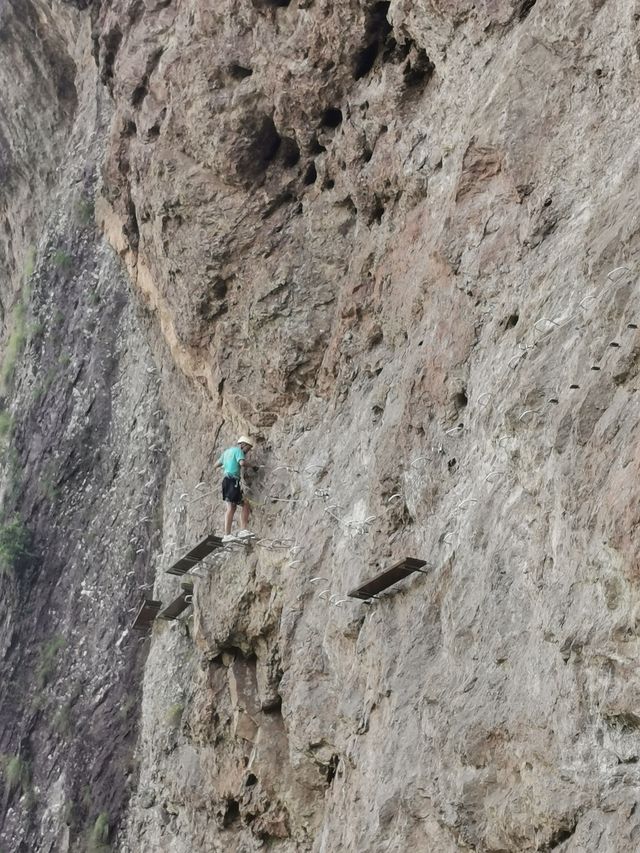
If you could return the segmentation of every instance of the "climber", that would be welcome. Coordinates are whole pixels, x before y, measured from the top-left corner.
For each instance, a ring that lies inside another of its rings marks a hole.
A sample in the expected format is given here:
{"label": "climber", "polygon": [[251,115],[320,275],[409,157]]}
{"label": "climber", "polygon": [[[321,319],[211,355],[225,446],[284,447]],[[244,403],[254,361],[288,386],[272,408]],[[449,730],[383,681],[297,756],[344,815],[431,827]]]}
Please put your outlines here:
{"label": "climber", "polygon": [[[252,440],[243,434],[238,440],[236,445],[225,450],[216,463],[215,468],[222,468],[223,472],[222,489],[222,497],[226,504],[223,543],[250,538],[254,535],[247,529],[250,511],[249,502],[243,495],[242,486],[242,473],[247,464],[246,456],[253,447]],[[231,532],[232,524],[236,509],[239,505],[242,509],[241,513],[242,529],[234,536]]]}

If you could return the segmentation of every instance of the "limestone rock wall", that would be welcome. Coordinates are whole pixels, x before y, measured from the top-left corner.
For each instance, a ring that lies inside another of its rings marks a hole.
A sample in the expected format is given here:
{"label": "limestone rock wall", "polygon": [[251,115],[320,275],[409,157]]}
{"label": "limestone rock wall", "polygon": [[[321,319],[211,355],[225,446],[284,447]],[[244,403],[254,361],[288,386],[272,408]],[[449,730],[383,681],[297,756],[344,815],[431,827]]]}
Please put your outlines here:
{"label": "limestone rock wall", "polygon": [[[12,238],[3,237],[7,341],[27,249],[40,228],[29,310],[49,323],[39,350],[31,340],[7,400],[16,419],[15,445],[30,478],[11,498],[43,550],[55,554],[65,511],[84,555],[62,573],[54,559],[45,575],[67,602],[79,583],[91,583],[84,615],[43,595],[41,608],[108,660],[106,716],[123,747],[96,766],[95,779],[111,786],[65,821],[42,803],[70,785],[65,762],[36,747],[48,724],[5,704],[5,754],[29,745],[36,802],[5,790],[4,837],[27,826],[32,849],[82,849],[96,811],[110,813],[109,844],[121,851],[490,851],[615,851],[636,849],[639,752],[636,403],[639,345],[637,160],[638,4],[627,2],[466,2],[330,0],[119,0],[71,4],[34,2],[4,6],[0,50],[3,63],[19,38],[66,83],[47,93],[34,125],[3,119],[16,96],[7,76],[0,145],[15,158],[23,132],[34,152],[30,180],[48,188],[47,202],[35,213],[19,173],[2,189]],[[257,437],[249,483],[257,542],[218,553],[195,579],[193,610],[176,623],[157,622],[146,644],[125,631],[140,587],[153,580],[155,597],[167,602],[180,592],[179,580],[163,571],[181,550],[222,525],[213,461],[241,430]],[[79,475],[46,517],[35,496],[46,452],[34,425],[66,399],[60,386],[33,402],[33,377],[54,340],[81,341],[82,384],[46,434],[57,447],[65,435],[95,484],[90,503]],[[403,555],[423,557],[430,567],[368,606],[345,598],[346,591]],[[17,672],[39,635],[19,606],[17,585],[5,579],[21,649],[3,627],[6,672]],[[94,204],[88,222],[71,221],[78,187]],[[77,257],[77,276],[56,267],[56,246]],[[50,25],[46,39],[16,11],[25,7]],[[133,704],[111,685],[141,682]],[[95,610],[97,583],[107,584],[109,607]],[[83,738],[53,731],[55,743],[79,744]],[[74,716],[88,725],[88,707],[72,704]],[[69,681],[61,668],[49,692]],[[89,518],[105,535],[91,540]],[[62,833],[54,842],[44,816]]]}

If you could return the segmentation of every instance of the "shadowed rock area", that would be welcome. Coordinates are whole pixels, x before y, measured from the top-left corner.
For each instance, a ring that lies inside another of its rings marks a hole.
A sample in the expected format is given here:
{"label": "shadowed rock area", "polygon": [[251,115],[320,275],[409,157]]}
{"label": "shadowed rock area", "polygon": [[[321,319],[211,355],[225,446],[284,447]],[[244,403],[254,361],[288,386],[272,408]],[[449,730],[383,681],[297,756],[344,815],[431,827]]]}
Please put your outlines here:
{"label": "shadowed rock area", "polygon": [[[637,91],[640,73],[640,2],[365,0],[0,0],[0,318],[2,322],[0,585],[0,850],[156,853],[535,851],[614,853],[638,848],[640,775],[637,392],[639,359]],[[196,572],[192,605],[176,621],[156,620],[148,636],[130,630],[143,594],[167,604],[181,594],[180,579],[164,570],[223,522],[215,460],[242,432],[255,437],[247,478],[256,540],[215,551]],[[346,593],[405,556],[424,559],[428,566],[366,604]]]}

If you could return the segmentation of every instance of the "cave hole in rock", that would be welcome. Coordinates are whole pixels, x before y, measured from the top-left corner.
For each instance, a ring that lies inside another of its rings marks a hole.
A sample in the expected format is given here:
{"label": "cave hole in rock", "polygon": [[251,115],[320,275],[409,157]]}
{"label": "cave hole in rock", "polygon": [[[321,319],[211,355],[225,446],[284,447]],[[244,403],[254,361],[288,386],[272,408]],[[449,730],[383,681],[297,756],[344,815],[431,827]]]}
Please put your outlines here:
{"label": "cave hole in rock", "polygon": [[325,190],[329,190],[333,189],[335,185],[335,181],[334,180],[330,178],[326,178],[324,182],[323,181],[322,189]]}
{"label": "cave hole in rock", "polygon": [[325,769],[326,773],[326,780],[328,785],[331,785],[336,774],[339,761],[339,757],[337,754],[333,754],[330,759]]}
{"label": "cave hole in rock", "polygon": [[223,825],[225,828],[229,826],[240,818],[240,811],[239,804],[234,798],[228,798],[226,802],[225,810],[223,818]]}
{"label": "cave hole in rock", "polygon": [[213,296],[219,299],[223,298],[227,295],[228,287],[227,281],[223,279],[219,278],[214,284],[211,290]]}
{"label": "cave hole in rock", "polygon": [[449,469],[452,470],[457,464],[457,460],[454,456],[454,458],[450,459],[447,464]]}
{"label": "cave hole in rock", "polygon": [[308,148],[310,154],[317,155],[326,152],[326,147],[321,144],[315,136],[310,141]]}
{"label": "cave hole in rock", "polygon": [[122,42],[123,36],[119,28],[117,26],[104,36],[104,45],[105,51],[101,76],[102,82],[105,83],[113,79],[114,65],[117,52]]}
{"label": "cave hole in rock", "polygon": [[519,313],[512,313],[504,322],[504,328],[505,330],[513,328],[516,326],[519,320]]}
{"label": "cave hole in rock", "polygon": [[137,107],[143,102],[147,95],[148,91],[146,82],[143,82],[135,88],[132,94],[131,98],[131,102],[132,106]]}
{"label": "cave hole in rock", "polygon": [[317,172],[316,167],[314,162],[312,161],[307,167],[304,175],[303,182],[306,186],[312,185],[316,181],[317,177]]}
{"label": "cave hole in rock", "polygon": [[569,388],[572,390],[579,389],[580,387],[578,384],[574,383],[569,386]]}
{"label": "cave hole in rock", "polygon": [[251,68],[243,66],[237,63],[232,63],[229,67],[228,71],[230,76],[235,80],[241,80],[245,79],[253,74],[253,70]]}
{"label": "cave hole in rock", "polygon": [[466,393],[466,389],[462,389],[462,390],[456,393],[453,398],[454,402],[458,409],[464,408],[468,404],[468,399]]}
{"label": "cave hole in rock", "polygon": [[261,0],[260,5],[263,5],[267,7],[278,8],[284,8],[290,5],[291,0]]}
{"label": "cave hole in rock", "polygon": [[136,209],[135,205],[132,199],[129,199],[127,206],[128,218],[123,230],[126,234],[132,247],[137,248],[139,244],[139,239],[140,235]]}
{"label": "cave hole in rock", "polygon": [[373,208],[370,215],[368,224],[372,225],[373,223],[380,224],[385,211],[385,207],[380,201],[376,201],[376,203]]}
{"label": "cave hole in rock", "polygon": [[367,163],[371,161],[373,155],[373,151],[367,146],[363,149],[362,156],[362,162]]}
{"label": "cave hole in rock", "polygon": [[342,111],[338,108],[330,107],[324,110],[321,120],[321,124],[325,127],[333,129],[337,128],[341,123],[343,119]]}
{"label": "cave hole in rock", "polygon": [[591,368],[592,371],[599,371],[601,370],[600,366],[596,365],[593,365]]}
{"label": "cave hole in rock", "polygon": [[523,21],[530,13],[538,0],[521,0],[518,8],[517,13],[518,20]]}
{"label": "cave hole in rock", "polygon": [[252,787],[256,785],[258,781],[257,777],[252,773],[249,773],[245,781],[245,787]]}
{"label": "cave hole in rock", "polygon": [[549,840],[546,849],[550,851],[555,849],[564,844],[567,840],[573,836],[576,830],[577,820],[572,827],[564,827],[557,830],[553,834]]}
{"label": "cave hole in rock", "polygon": [[418,49],[415,56],[407,60],[403,73],[404,82],[407,89],[415,89],[426,85],[431,79],[435,70],[435,66],[423,49]]}
{"label": "cave hole in rock", "polygon": [[162,123],[166,117],[167,111],[166,107],[161,110],[161,111],[157,119],[153,125],[148,129],[147,134],[148,139],[154,139],[159,137]]}
{"label": "cave hole in rock", "polygon": [[353,77],[357,80],[367,75],[372,69],[381,50],[385,45],[392,31],[392,27],[387,17],[390,5],[386,0],[378,0],[367,10],[365,22],[364,46],[355,54],[353,65]]}
{"label": "cave hole in rock", "polygon": [[130,137],[135,135],[137,131],[137,126],[134,121],[129,119],[125,121],[123,128],[122,135],[124,137]]}
{"label": "cave hole in rock", "polygon": [[240,159],[238,166],[239,170],[246,172],[249,177],[257,177],[262,174],[273,161],[279,151],[282,140],[271,117],[264,114],[253,117],[252,125],[246,129],[248,144]]}
{"label": "cave hole in rock", "polygon": [[284,166],[287,168],[291,168],[299,163],[300,157],[300,150],[295,140],[289,137],[283,137],[280,146],[280,152]]}
{"label": "cave hole in rock", "polygon": [[421,347],[423,346],[424,341],[422,340],[418,342],[418,346]]}
{"label": "cave hole in rock", "polygon": [[638,327],[639,326],[635,323],[631,322],[627,324],[627,328],[633,329],[637,329]]}

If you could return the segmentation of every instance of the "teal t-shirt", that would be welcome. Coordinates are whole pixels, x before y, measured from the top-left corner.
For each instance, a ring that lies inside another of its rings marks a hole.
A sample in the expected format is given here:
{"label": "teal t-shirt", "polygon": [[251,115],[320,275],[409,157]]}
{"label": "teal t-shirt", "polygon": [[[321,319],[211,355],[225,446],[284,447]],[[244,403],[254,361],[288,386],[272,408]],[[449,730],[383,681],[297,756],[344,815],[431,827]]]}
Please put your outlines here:
{"label": "teal t-shirt", "polygon": [[241,473],[240,460],[245,460],[245,455],[240,447],[235,446],[225,450],[218,461],[220,462],[223,468],[224,476],[239,478]]}

